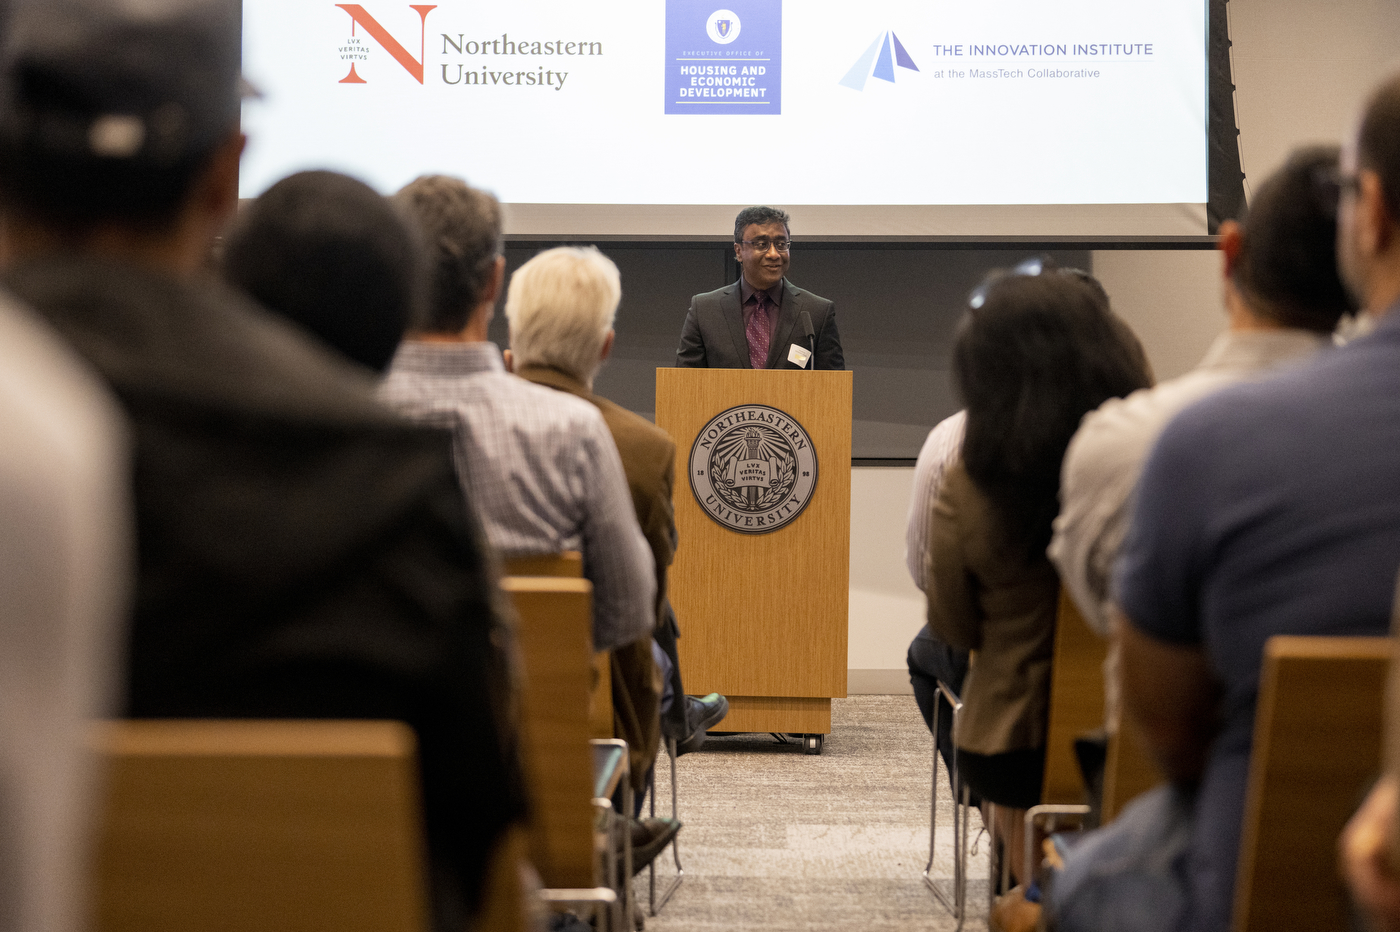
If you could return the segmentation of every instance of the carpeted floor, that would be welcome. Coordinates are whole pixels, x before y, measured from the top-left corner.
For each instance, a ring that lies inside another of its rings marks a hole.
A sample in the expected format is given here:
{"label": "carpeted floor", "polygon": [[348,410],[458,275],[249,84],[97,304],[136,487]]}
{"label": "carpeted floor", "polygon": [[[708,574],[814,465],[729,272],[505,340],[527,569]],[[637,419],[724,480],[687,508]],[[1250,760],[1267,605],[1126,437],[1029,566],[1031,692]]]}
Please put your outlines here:
{"label": "carpeted floor", "polygon": [[[702,750],[678,761],[681,832],[679,839],[685,882],[659,916],[646,918],[651,932],[809,932],[886,932],[890,930],[953,930],[957,923],[929,893],[920,878],[928,853],[931,740],[911,696],[862,696],[833,701],[833,729],[820,756],[806,756],[798,744],[780,745],[769,734],[711,738]],[[977,856],[970,858],[969,915],[965,930],[986,930],[986,837],[982,836]],[[940,773],[937,876],[952,878],[951,800],[945,776]],[[663,754],[657,764],[657,815],[670,813],[669,767]],[[675,872],[669,851],[658,860],[658,890]],[[637,880],[638,899],[645,905],[648,877],[644,871]],[[974,838],[981,821],[973,814]]]}

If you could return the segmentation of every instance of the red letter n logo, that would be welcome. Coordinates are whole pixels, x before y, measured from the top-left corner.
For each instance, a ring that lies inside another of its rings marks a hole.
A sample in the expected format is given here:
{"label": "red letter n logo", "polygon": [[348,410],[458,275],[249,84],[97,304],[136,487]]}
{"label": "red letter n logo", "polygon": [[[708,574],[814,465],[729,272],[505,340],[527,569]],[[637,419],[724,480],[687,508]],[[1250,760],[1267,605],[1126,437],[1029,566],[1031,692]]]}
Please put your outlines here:
{"label": "red letter n logo", "polygon": [[[420,84],[424,84],[424,60],[426,16],[437,5],[418,5],[410,4],[410,8],[420,14],[420,57],[416,59],[377,21],[359,4],[338,4],[337,7],[346,11],[352,19],[352,35],[357,24],[400,64]],[[350,73],[338,83],[367,83],[355,73],[353,62]]]}

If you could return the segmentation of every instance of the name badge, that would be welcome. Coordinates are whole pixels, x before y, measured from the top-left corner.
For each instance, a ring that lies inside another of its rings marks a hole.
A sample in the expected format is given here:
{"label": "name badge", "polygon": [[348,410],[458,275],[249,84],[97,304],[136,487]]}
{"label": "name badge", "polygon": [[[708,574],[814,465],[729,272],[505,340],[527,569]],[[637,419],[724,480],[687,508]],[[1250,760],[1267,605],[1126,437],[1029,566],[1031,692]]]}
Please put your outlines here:
{"label": "name badge", "polygon": [[790,344],[789,351],[787,357],[788,361],[797,365],[801,368],[806,368],[811,355],[811,351],[796,344]]}

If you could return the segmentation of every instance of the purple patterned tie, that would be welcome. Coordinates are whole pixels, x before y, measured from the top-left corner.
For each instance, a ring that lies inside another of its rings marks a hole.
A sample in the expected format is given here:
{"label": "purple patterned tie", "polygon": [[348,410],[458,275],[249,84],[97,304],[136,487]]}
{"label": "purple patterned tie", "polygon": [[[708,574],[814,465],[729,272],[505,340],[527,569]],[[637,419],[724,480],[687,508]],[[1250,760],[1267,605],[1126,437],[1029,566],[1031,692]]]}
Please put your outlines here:
{"label": "purple patterned tie", "polygon": [[770,331],[768,319],[768,305],[766,293],[759,291],[754,294],[754,307],[746,329],[746,333],[752,369],[765,369],[770,343]]}

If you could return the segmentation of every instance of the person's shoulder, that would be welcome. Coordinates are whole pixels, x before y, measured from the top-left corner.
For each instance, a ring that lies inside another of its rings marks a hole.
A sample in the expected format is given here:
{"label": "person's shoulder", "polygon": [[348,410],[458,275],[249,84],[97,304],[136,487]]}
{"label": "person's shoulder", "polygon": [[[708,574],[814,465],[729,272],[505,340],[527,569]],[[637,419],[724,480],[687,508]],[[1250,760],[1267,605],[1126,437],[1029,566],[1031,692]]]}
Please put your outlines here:
{"label": "person's shoulder", "polygon": [[504,372],[492,375],[501,387],[512,395],[518,403],[529,406],[566,430],[576,430],[594,433],[600,430],[606,432],[607,428],[601,413],[595,405],[573,394],[529,381],[516,375]]}
{"label": "person's shoulder", "polygon": [[657,452],[668,457],[674,455],[675,444],[669,434],[646,418],[606,398],[594,395],[592,399],[597,406],[608,426],[617,438],[619,447],[623,445],[624,437],[630,445]]}
{"label": "person's shoulder", "polygon": [[23,300],[31,304],[103,375],[121,397],[158,396],[180,404],[301,422],[388,422],[394,418],[375,401],[373,374],[321,345],[314,338],[212,278],[178,280],[124,264],[70,258],[37,263],[11,271],[6,280]]}
{"label": "person's shoulder", "polygon": [[818,295],[811,291],[796,285],[785,277],[784,282],[786,293],[800,302],[810,305],[820,310],[824,310],[834,305],[832,300]]}
{"label": "person's shoulder", "polygon": [[739,285],[736,281],[710,291],[694,294],[691,300],[693,308],[707,307],[724,299],[738,295]]}

